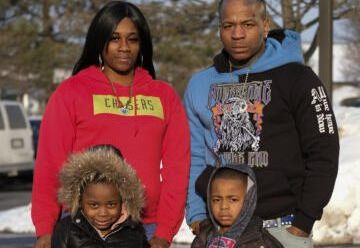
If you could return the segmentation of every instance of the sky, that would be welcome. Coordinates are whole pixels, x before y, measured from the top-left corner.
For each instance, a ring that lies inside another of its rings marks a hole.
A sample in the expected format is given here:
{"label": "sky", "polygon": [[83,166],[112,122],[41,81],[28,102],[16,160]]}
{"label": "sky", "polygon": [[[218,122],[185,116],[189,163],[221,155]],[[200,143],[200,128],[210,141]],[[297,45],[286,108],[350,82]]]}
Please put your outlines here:
{"label": "sky", "polygon": [[[340,99],[356,96],[360,96],[360,88],[348,86],[344,86],[333,91],[333,105],[338,125],[340,136],[340,149],[339,168],[338,175],[332,197],[329,203],[324,209],[324,213],[321,220],[315,223],[313,231],[313,239],[316,244],[340,244],[351,243],[360,244],[360,189],[359,185],[360,179],[360,153],[358,152],[360,145],[360,108],[343,107],[339,105]],[[18,207],[0,212],[0,232],[29,233],[35,232],[30,217],[31,203],[27,205]],[[194,237],[187,226],[184,222],[174,240],[175,242],[190,243]]]}

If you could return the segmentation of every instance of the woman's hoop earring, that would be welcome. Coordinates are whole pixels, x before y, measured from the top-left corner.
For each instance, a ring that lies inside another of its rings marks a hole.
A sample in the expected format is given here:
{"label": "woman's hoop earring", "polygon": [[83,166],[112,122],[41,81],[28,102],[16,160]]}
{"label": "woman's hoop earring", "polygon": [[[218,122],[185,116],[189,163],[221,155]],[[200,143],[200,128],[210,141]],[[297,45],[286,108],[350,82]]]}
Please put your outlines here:
{"label": "woman's hoop earring", "polygon": [[99,54],[98,57],[99,65],[102,71],[104,70],[103,60],[102,59],[101,54]]}

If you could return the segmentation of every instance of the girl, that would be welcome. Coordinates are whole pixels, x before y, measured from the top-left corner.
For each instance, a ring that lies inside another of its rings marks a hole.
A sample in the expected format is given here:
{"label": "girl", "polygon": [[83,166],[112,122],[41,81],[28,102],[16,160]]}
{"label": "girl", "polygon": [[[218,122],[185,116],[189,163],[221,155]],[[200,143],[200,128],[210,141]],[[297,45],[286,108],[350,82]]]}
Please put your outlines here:
{"label": "girl", "polygon": [[55,228],[52,238],[52,247],[57,248],[108,247],[119,247],[134,248],[149,247],[142,225],[139,224],[141,208],[144,206],[144,198],[142,186],[134,170],[111,149],[105,147],[103,148],[98,148],[72,155],[69,160],[60,173],[60,180],[61,186],[59,192],[59,200],[63,205],[67,207],[71,214],[58,222]]}

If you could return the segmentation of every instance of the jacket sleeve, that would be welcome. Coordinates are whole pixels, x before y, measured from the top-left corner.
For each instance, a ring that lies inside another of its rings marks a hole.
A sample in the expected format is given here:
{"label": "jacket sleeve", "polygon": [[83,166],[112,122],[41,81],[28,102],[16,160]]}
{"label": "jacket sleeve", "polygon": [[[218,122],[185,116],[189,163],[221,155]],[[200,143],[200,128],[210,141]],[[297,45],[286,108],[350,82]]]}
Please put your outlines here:
{"label": "jacket sleeve", "polygon": [[145,248],[150,248],[150,245],[147,239],[143,226],[141,226],[141,231],[139,231],[139,239],[142,240],[142,242],[141,240],[142,246],[140,247]]}
{"label": "jacket sleeve", "polygon": [[190,81],[187,89],[184,96],[184,102],[189,124],[190,130],[191,152],[191,161],[188,193],[187,197],[186,214],[186,220],[188,224],[206,219],[206,206],[204,200],[196,193],[195,188],[195,184],[196,180],[201,173],[206,167],[205,156],[206,147],[205,140],[205,127],[201,122],[197,112],[196,113],[195,107],[197,99],[195,95],[197,94],[196,90],[193,86],[195,85],[194,81]]}
{"label": "jacket sleeve", "polygon": [[51,243],[51,247],[54,248],[68,248],[70,244],[69,243],[69,227],[66,223],[68,222],[62,221],[61,221],[57,223],[54,229],[54,232],[52,236]]}
{"label": "jacket sleeve", "polygon": [[36,231],[36,235],[39,236],[46,234],[51,234],[58,218],[60,214],[61,208],[57,200],[58,180],[58,175],[59,171],[71,150],[75,134],[73,110],[71,104],[64,98],[69,97],[69,93],[63,92],[56,90],[48,102],[43,118],[40,129],[39,146],[34,172],[32,196],[32,204],[31,215]]}
{"label": "jacket sleeve", "polygon": [[176,234],[180,227],[184,217],[184,213],[188,183],[190,160],[190,143],[188,123],[187,123],[185,111],[180,99],[173,88],[169,89],[166,111],[166,129],[164,135],[162,147],[162,171],[161,169],[162,184],[159,203],[157,213],[157,227],[155,232],[155,236],[161,237],[171,242],[174,235]]}
{"label": "jacket sleeve", "polygon": [[200,231],[199,235],[196,236],[191,244],[191,248],[202,248],[206,247],[207,243],[207,240],[210,236],[213,231],[214,226],[213,225],[211,221],[212,220],[206,219],[200,223]]}
{"label": "jacket sleeve", "polygon": [[305,164],[305,176],[298,207],[295,211],[295,221],[293,225],[309,233],[311,230],[315,220],[320,220],[323,209],[330,199],[334,186],[338,168],[339,148],[339,141],[337,127],[335,118],[330,101],[321,82],[311,69],[307,67],[301,67],[305,69],[299,73],[299,80],[293,86],[291,93],[292,110],[299,135],[302,154]]}

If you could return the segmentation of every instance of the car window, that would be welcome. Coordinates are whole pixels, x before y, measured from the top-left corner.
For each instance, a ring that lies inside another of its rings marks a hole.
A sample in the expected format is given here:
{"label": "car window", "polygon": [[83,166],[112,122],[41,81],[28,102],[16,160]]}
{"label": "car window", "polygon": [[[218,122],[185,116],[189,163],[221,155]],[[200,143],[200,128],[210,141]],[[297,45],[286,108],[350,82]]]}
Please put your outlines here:
{"label": "car window", "polygon": [[5,107],[7,115],[8,115],[10,129],[17,129],[26,128],[26,124],[24,116],[19,106],[13,105],[6,105]]}
{"label": "car window", "polygon": [[4,121],[1,110],[0,113],[0,130],[3,130],[4,128]]}

